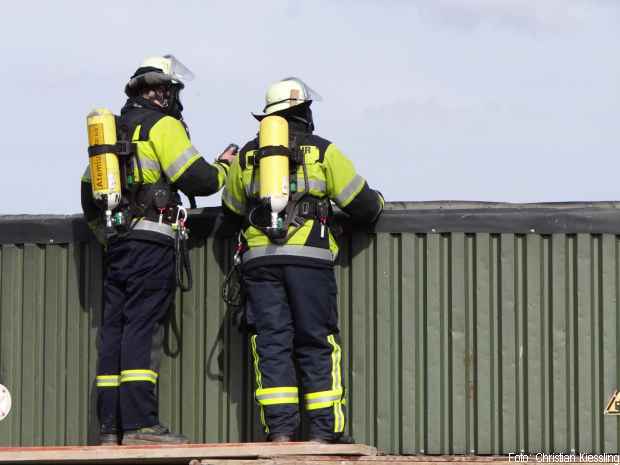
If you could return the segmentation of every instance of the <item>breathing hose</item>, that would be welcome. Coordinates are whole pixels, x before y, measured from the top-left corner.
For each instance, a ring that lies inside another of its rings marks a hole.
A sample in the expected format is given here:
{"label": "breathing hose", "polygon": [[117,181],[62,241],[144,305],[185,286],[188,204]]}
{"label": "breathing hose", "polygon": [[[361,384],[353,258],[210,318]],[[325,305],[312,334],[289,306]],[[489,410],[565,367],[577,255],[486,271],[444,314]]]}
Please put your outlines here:
{"label": "breathing hose", "polygon": [[178,208],[175,226],[175,268],[176,280],[179,287],[184,293],[192,289],[193,283],[193,278],[191,268],[189,253],[187,245],[188,231],[185,225],[187,218],[187,210],[180,206]]}
{"label": "breathing hose", "polygon": [[240,267],[241,263],[241,255],[245,248],[245,246],[241,239],[241,233],[239,233],[238,240],[235,251],[231,268],[227,274],[222,285],[222,300],[228,305],[232,307],[241,307],[243,304],[243,297],[241,281],[241,271]]}

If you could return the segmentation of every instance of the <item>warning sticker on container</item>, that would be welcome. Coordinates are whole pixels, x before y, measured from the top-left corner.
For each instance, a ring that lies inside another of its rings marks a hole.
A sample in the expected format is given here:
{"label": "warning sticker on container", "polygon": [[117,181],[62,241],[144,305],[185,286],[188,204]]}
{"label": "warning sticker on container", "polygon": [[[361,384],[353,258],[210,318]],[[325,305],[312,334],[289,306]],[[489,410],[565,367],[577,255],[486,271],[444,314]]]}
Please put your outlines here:
{"label": "warning sticker on container", "polygon": [[114,173],[108,173],[108,182],[109,190],[115,190],[117,189],[116,180]]}
{"label": "warning sticker on container", "polygon": [[11,396],[9,390],[4,386],[0,384],[0,421],[4,420],[8,415],[11,409]]}
{"label": "warning sticker on container", "polygon": [[620,415],[620,392],[616,389],[612,394],[608,402],[604,412],[605,415]]}
{"label": "warning sticker on container", "polygon": [[92,124],[88,125],[88,131],[89,145],[97,145],[104,144],[104,128],[102,123],[97,124]]}

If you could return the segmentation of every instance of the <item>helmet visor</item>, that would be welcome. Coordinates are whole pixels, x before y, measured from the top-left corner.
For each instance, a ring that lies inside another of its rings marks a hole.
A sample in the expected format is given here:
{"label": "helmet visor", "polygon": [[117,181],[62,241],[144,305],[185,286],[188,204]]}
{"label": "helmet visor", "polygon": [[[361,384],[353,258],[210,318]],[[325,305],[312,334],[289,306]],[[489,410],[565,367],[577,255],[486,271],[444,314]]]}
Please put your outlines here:
{"label": "helmet visor", "polygon": [[170,55],[164,55],[164,58],[170,60],[170,68],[168,73],[172,78],[180,81],[185,82],[193,80],[195,76],[192,71],[181,62],[173,55],[169,54]]}
{"label": "helmet visor", "polygon": [[304,90],[304,100],[310,100],[319,102],[323,100],[322,96],[309,86],[301,79],[296,77],[288,77],[281,80],[284,81],[295,81],[299,83]]}

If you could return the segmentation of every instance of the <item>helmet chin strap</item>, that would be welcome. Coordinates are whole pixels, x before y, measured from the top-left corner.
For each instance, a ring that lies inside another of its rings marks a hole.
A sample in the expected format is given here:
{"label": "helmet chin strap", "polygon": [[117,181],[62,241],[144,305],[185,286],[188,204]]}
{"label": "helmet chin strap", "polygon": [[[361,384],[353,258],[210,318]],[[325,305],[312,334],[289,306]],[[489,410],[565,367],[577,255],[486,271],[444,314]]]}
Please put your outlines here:
{"label": "helmet chin strap", "polygon": [[167,114],[178,119],[182,119],[183,106],[181,102],[180,96],[180,92],[182,87],[176,85],[172,85],[169,89],[168,98],[168,105],[165,110]]}

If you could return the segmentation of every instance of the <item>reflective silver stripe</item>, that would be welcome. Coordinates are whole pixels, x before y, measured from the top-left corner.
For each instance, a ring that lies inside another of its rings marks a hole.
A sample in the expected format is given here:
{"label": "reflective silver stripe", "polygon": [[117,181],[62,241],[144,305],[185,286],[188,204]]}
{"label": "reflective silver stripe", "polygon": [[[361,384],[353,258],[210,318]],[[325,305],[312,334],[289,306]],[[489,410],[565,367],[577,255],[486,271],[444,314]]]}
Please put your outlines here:
{"label": "reflective silver stripe", "polygon": [[163,223],[159,223],[152,221],[144,219],[140,219],[137,223],[133,228],[135,230],[151,231],[165,235],[174,239],[175,238],[175,234],[170,225]]}
{"label": "reflective silver stripe", "polygon": [[314,258],[332,262],[335,258],[330,250],[316,247],[293,245],[270,245],[266,246],[262,246],[252,247],[251,249],[244,253],[243,258],[244,263],[254,259],[266,256],[292,256]]}
{"label": "reflective silver stripe", "polygon": [[256,400],[259,401],[272,399],[289,398],[298,398],[298,393],[296,392],[276,392],[278,393],[274,393],[266,394],[256,395]]}
{"label": "reflective silver stripe", "polygon": [[199,154],[196,148],[192,145],[179,155],[175,161],[167,168],[164,170],[166,175],[171,180],[184,166],[192,157]]}
{"label": "reflective silver stripe", "polygon": [[310,399],[306,399],[306,404],[309,405],[318,403],[331,402],[340,400],[342,398],[342,394],[337,394],[339,395],[329,395],[322,397]]}
{"label": "reflective silver stripe", "polygon": [[82,174],[82,179],[86,180],[91,181],[90,165],[88,166],[87,166],[85,170],[83,176]]}
{"label": "reflective silver stripe", "polygon": [[357,174],[350,183],[341,191],[339,195],[336,196],[335,200],[339,206],[342,206],[344,202],[346,202],[353,193],[361,189],[365,181],[366,180]]}
{"label": "reflective silver stripe", "polygon": [[142,169],[145,169],[157,171],[161,171],[161,167],[158,161],[157,160],[153,160],[144,156],[139,156],[140,166],[141,164]]}
{"label": "reflective silver stripe", "polygon": [[[327,187],[326,186],[326,182],[322,180],[309,179],[309,189],[311,189],[322,192],[326,192]],[[297,191],[300,192],[305,190],[305,181],[303,176],[298,176],[298,182]]]}
{"label": "reflective silver stripe", "polygon": [[256,179],[253,179],[254,182],[249,183],[251,184],[245,185],[246,196],[250,197],[254,196],[252,195],[254,194],[258,194],[259,190],[259,187],[260,183],[257,175]]}
{"label": "reflective silver stripe", "polygon": [[259,193],[258,183],[255,187],[254,191],[252,193],[251,187],[253,186],[247,185],[245,187],[246,195],[251,198],[254,194],[255,195]]}
{"label": "reflective silver stripe", "polygon": [[245,205],[237,200],[233,196],[227,188],[225,188],[222,193],[222,200],[230,206],[237,210],[237,212],[241,213],[245,213]]}

